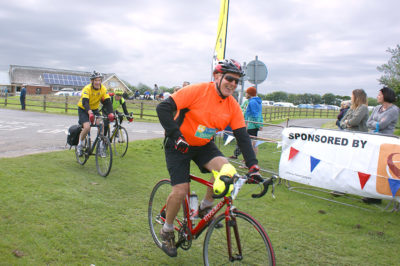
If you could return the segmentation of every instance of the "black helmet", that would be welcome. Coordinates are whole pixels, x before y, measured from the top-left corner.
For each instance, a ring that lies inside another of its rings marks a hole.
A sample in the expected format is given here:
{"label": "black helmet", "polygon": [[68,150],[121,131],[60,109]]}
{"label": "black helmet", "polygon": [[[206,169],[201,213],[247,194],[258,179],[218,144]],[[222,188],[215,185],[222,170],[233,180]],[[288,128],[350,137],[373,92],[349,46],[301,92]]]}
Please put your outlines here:
{"label": "black helmet", "polygon": [[228,73],[233,73],[237,74],[241,76],[244,76],[244,73],[240,64],[240,63],[232,59],[224,59],[223,61],[219,61],[215,67],[213,73],[223,73],[221,74]]}
{"label": "black helmet", "polygon": [[94,71],[93,72],[90,77],[91,80],[98,78],[104,79],[103,78],[103,77],[101,73]]}

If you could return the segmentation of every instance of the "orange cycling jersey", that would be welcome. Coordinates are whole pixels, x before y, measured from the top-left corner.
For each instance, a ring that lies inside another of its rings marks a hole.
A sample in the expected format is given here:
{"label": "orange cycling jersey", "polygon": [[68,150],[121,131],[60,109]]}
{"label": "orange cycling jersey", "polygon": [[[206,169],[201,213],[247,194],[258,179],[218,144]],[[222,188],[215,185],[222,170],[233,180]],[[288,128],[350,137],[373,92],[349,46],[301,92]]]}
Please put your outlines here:
{"label": "orange cycling jersey", "polygon": [[223,99],[218,95],[214,82],[209,82],[190,85],[181,89],[171,96],[176,104],[178,112],[184,109],[188,109],[180,126],[180,131],[190,146],[202,146],[206,144],[210,141],[217,131],[224,130],[229,124],[233,130],[240,128],[245,127],[245,123],[242,111],[238,103],[232,96]]}

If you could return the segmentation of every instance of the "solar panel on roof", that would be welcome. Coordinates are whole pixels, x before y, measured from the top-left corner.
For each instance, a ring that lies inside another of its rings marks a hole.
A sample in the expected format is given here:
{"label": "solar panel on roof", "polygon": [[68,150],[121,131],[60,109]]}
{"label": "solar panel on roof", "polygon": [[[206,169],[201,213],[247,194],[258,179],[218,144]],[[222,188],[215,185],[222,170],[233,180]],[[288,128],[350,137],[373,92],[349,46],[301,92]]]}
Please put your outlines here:
{"label": "solar panel on roof", "polygon": [[84,86],[90,83],[90,78],[85,76],[73,75],[62,74],[50,73],[43,73],[43,78],[45,82],[45,83],[50,84],[64,85],[75,86]]}

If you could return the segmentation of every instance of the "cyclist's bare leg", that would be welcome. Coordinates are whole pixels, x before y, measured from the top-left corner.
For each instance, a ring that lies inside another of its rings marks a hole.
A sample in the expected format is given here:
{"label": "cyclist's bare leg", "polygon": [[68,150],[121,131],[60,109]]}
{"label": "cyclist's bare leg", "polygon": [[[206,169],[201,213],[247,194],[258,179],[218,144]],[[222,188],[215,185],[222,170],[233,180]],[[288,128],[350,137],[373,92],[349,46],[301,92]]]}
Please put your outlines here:
{"label": "cyclist's bare leg", "polygon": [[[222,167],[224,164],[228,164],[229,162],[225,157],[220,156],[216,157],[215,157],[203,166],[212,173],[212,170],[219,171],[220,171]],[[207,192],[205,198],[208,202],[213,202],[214,199],[212,198],[213,192],[212,188],[208,187],[207,188]],[[214,183],[214,177],[212,176],[210,180],[210,182]]]}
{"label": "cyclist's bare leg", "polygon": [[167,209],[166,214],[166,221],[169,225],[173,225],[174,220],[180,209],[182,202],[187,194],[189,190],[189,183],[181,183],[183,184],[179,184],[172,186],[172,190],[169,196],[168,196],[166,208]]}
{"label": "cyclist's bare leg", "polygon": [[81,130],[80,137],[80,141],[84,141],[84,140],[89,132],[90,130],[90,123],[88,122],[84,122],[83,125],[82,132]]}

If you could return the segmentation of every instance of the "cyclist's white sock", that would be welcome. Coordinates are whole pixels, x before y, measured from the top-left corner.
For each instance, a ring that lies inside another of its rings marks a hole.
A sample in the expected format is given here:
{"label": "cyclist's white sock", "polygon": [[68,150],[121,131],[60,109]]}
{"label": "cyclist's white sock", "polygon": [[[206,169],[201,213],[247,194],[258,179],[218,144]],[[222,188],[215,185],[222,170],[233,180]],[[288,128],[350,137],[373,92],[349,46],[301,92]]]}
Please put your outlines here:
{"label": "cyclist's white sock", "polygon": [[163,231],[165,232],[169,232],[174,231],[174,227],[173,224],[169,224],[165,222],[163,226]]}
{"label": "cyclist's white sock", "polygon": [[81,146],[82,146],[82,140],[80,138],[79,141],[78,145]]}
{"label": "cyclist's white sock", "polygon": [[213,205],[213,201],[209,201],[205,199],[204,199],[201,201],[200,208],[201,209],[203,210],[208,207],[212,207]]}

